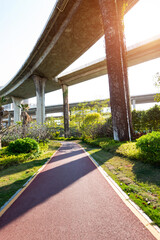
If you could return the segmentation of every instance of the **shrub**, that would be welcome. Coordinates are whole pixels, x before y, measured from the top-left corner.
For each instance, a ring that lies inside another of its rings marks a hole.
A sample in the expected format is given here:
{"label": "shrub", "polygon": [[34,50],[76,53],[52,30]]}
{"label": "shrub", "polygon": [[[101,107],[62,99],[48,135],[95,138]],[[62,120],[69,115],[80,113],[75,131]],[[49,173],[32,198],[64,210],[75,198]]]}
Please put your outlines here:
{"label": "shrub", "polygon": [[160,162],[160,132],[151,132],[153,133],[148,133],[148,134],[143,136],[138,139],[137,140],[136,147],[140,149],[145,158],[146,161],[153,162]]}
{"label": "shrub", "polygon": [[11,141],[8,147],[8,151],[11,153],[28,153],[32,151],[37,151],[37,153],[39,149],[38,144],[35,140],[29,138],[26,138],[22,139],[18,139],[12,142]]}
{"label": "shrub", "polygon": [[8,168],[8,167],[20,164],[28,160],[33,158],[34,155],[32,153],[28,153],[22,154],[23,153],[16,155],[7,155],[7,154],[1,158],[0,159],[0,170],[5,169],[3,168]]}
{"label": "shrub", "polygon": [[81,128],[82,136],[86,137],[90,137],[94,139],[96,137],[97,133],[96,134],[98,125],[102,124],[104,121],[103,117],[98,113],[89,113],[91,114],[87,114],[81,126]]}
{"label": "shrub", "polygon": [[116,153],[120,154],[125,157],[129,157],[127,158],[131,159],[143,160],[142,158],[140,149],[136,148],[136,143],[134,142],[126,142],[128,143],[124,143],[120,145],[116,151]]}

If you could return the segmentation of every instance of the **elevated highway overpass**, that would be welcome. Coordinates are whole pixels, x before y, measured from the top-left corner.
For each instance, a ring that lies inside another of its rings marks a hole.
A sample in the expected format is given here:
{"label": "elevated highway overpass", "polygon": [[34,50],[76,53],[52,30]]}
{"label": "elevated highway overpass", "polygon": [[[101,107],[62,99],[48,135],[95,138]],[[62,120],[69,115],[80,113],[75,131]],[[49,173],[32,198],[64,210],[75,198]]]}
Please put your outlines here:
{"label": "elevated highway overpass", "polygon": [[[106,58],[104,57],[103,57],[85,65],[80,67],[75,70],[60,76],[57,80],[58,81],[62,84],[64,83],[68,85],[69,86],[98,77],[102,76],[108,73],[106,62]],[[135,45],[131,46],[127,48],[127,66],[129,67],[155,59],[160,57],[160,35],[158,35],[153,38],[149,39],[146,41],[141,42]]]}
{"label": "elevated highway overpass", "polygon": [[[126,74],[125,51],[123,39],[122,21],[123,10],[123,2],[118,0],[112,1],[108,0],[104,1],[100,0],[58,0],[56,5],[43,32],[30,55],[15,77],[8,82],[4,87],[0,89],[0,96],[5,96],[9,98],[8,102],[14,101],[14,117],[15,121],[19,120],[20,112],[18,106],[23,98],[25,99],[37,96],[37,123],[43,123],[45,118],[45,93],[47,93],[62,88],[64,103],[64,120],[66,132],[69,132],[68,121],[68,86],[84,81],[103,74],[109,73],[110,85],[110,93],[112,113],[112,118],[116,120],[113,126],[115,139],[119,140],[130,139],[131,134],[130,117],[127,117],[129,113],[129,94]],[[97,41],[105,33],[107,57],[107,65],[110,66],[108,70],[104,69],[105,59],[102,60],[89,66],[88,70],[80,69],[80,77],[75,76],[75,72],[70,75],[63,76],[57,80],[57,76],[72,63],[77,59]],[[132,65],[158,57],[158,45],[155,52],[153,44],[149,51],[147,45],[137,47],[135,52],[132,48],[128,50],[128,66]],[[126,0],[125,13],[136,4],[139,0]],[[114,60],[114,69],[110,63]],[[120,101],[117,102],[118,97],[120,97]],[[149,57],[145,58],[145,53]],[[90,70],[95,67],[96,70]],[[85,71],[88,73],[81,73]],[[115,50],[113,52],[111,48]],[[119,113],[121,116],[119,119]]]}
{"label": "elevated highway overpass", "polygon": [[[92,46],[104,33],[98,0],[58,0],[55,8],[54,9],[42,34],[38,40],[33,50],[24,64],[15,76],[4,86],[0,90],[0,96],[5,96],[10,98],[8,102],[12,102],[12,97],[23,99],[27,99],[36,96],[36,87],[32,76],[38,76],[45,80],[45,93],[61,89],[61,85],[55,81],[56,76],[60,74],[65,69],[70,65]],[[137,0],[129,0],[126,9],[126,13],[139,1]]]}
{"label": "elevated highway overpass", "polygon": [[[131,102],[133,106],[134,109],[136,104],[155,103],[154,98],[156,94],[148,94],[144,95],[141,95],[131,96]],[[46,114],[61,113],[63,112],[63,106],[64,105],[61,104],[57,105],[45,106],[45,112]],[[36,114],[36,107],[33,107],[29,109],[28,112],[30,116],[35,116]],[[78,101],[77,103],[73,103],[69,104],[69,108],[71,111],[80,104]],[[14,110],[9,110],[9,114],[12,119],[14,116]],[[88,106],[92,106],[92,101],[88,101],[90,102],[81,102],[83,103],[87,103]],[[110,107],[110,102],[108,99],[108,107]],[[104,100],[99,100],[100,102]],[[8,121],[7,119],[6,121]]]}

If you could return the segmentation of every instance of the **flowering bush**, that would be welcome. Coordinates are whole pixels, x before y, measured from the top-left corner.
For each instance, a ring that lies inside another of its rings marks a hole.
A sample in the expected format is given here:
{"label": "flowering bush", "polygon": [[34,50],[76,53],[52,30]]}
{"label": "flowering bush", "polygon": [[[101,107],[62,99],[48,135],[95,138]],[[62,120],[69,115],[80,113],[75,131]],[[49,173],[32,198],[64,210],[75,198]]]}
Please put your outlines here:
{"label": "flowering bush", "polygon": [[48,137],[48,131],[46,125],[38,124],[35,122],[34,122],[27,128],[26,132],[26,136],[31,138],[34,139],[39,142],[41,141],[45,141]]}
{"label": "flowering bush", "polygon": [[10,127],[3,133],[1,141],[2,141],[2,146],[8,146],[8,144],[12,141],[17,140],[15,139],[21,138],[22,134],[22,127],[21,123],[19,123]]}
{"label": "flowering bush", "polygon": [[[27,126],[26,127],[26,137],[28,137],[34,139],[39,142],[41,141],[45,141],[50,136],[51,132],[47,127],[46,125],[37,124],[34,122]],[[23,131],[21,123],[19,123],[17,124],[12,126],[6,130],[2,137],[2,145],[4,146],[8,146],[8,144],[12,141],[22,138],[23,134]]]}

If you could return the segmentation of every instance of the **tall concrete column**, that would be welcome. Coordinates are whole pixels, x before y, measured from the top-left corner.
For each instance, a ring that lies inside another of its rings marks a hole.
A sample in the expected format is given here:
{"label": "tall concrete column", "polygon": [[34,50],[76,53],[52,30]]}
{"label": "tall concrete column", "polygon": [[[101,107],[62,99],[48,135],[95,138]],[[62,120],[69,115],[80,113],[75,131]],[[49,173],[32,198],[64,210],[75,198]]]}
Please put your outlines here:
{"label": "tall concrete column", "polygon": [[21,104],[22,100],[22,98],[12,97],[13,104],[14,110],[14,123],[19,122],[17,121],[21,121],[21,116],[20,118],[21,114],[21,110],[18,106]]}
{"label": "tall concrete column", "polygon": [[108,75],[109,79],[110,97],[111,110],[112,114],[113,129],[114,139],[120,141],[131,140],[132,134],[131,110],[131,106],[129,92],[128,79],[126,59],[126,50],[124,38],[123,14],[124,14],[125,0],[99,0],[99,4],[101,11],[104,30],[106,47],[106,52]]}
{"label": "tall concrete column", "polygon": [[8,127],[11,126],[11,114],[9,114],[8,117]]}
{"label": "tall concrete column", "polygon": [[132,102],[133,106],[133,110],[136,110],[136,100],[134,98]]}
{"label": "tall concrete column", "polygon": [[32,77],[34,81],[36,89],[37,104],[36,119],[37,123],[39,124],[43,124],[45,121],[45,85],[46,79],[36,75],[33,75]]}
{"label": "tall concrete column", "polygon": [[68,96],[68,86],[64,84],[62,85],[63,99],[63,107],[64,123],[64,133],[66,138],[69,137],[70,133],[69,126],[69,111]]}

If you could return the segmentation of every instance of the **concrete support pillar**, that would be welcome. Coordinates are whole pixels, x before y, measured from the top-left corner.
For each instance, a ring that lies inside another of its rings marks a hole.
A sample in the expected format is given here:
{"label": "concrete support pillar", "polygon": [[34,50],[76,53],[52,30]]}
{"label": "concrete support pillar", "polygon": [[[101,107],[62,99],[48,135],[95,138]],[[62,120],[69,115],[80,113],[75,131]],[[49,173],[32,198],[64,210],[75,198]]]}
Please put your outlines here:
{"label": "concrete support pillar", "polygon": [[11,126],[11,114],[9,114],[8,117],[8,127]]}
{"label": "concrete support pillar", "polygon": [[136,110],[136,100],[134,98],[132,102],[133,104],[133,110]]}
{"label": "concrete support pillar", "polygon": [[68,96],[68,86],[64,84],[62,85],[63,99],[63,107],[64,123],[64,133],[66,138],[69,137],[70,133],[69,126],[69,111]]}
{"label": "concrete support pillar", "polygon": [[131,110],[131,106],[129,92],[128,79],[126,59],[126,50],[124,38],[124,34],[123,29],[124,29],[123,22],[123,17],[125,2],[124,0],[121,1],[117,0],[99,0],[99,4],[102,16],[105,37],[106,49],[107,67],[108,71],[110,94],[110,99],[112,118],[114,139],[120,141],[131,140],[132,134]]}
{"label": "concrete support pillar", "polygon": [[14,110],[14,123],[19,122],[17,121],[21,121],[21,116],[20,118],[21,114],[21,110],[18,106],[21,104],[22,100],[21,98],[13,97],[12,98]]}
{"label": "concrete support pillar", "polygon": [[34,81],[36,89],[37,103],[36,120],[38,124],[43,124],[45,121],[45,85],[46,79],[36,75],[33,75],[32,77]]}

